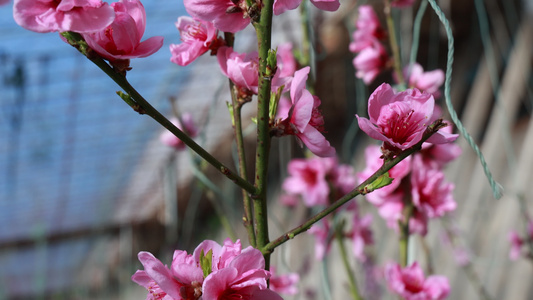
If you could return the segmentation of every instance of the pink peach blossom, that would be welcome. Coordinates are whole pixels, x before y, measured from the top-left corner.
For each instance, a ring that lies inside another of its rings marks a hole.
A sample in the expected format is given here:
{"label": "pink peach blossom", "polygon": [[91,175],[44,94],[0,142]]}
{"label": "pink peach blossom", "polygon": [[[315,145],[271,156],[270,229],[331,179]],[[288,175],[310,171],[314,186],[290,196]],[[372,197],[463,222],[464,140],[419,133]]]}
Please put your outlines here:
{"label": "pink peach blossom", "polygon": [[[175,118],[170,119],[171,123],[172,123],[178,128],[183,131],[191,137],[197,136],[198,130],[192,118],[191,114],[185,112],[181,117],[182,124],[179,119]],[[171,147],[175,148],[177,150],[181,150],[185,148],[185,144],[178,138],[174,134],[167,130],[160,134],[160,141],[164,144]]]}
{"label": "pink peach blossom", "polygon": [[[403,212],[405,205],[404,198],[407,196],[411,197],[411,191],[404,188],[410,186],[410,176],[413,168],[418,166],[412,166],[412,157],[408,157],[389,170],[389,176],[393,179],[392,183],[368,194],[364,197],[370,202],[377,207],[379,215],[386,221],[388,227],[393,229],[398,232],[399,231],[398,222],[404,219]],[[370,145],[365,151],[365,156],[367,164],[366,168],[361,172],[357,174],[359,184],[364,181],[380,168],[384,160],[380,158],[381,152],[379,147],[375,145]],[[416,206],[412,215],[409,221],[409,227],[410,233],[425,235],[427,231],[428,216]]]}
{"label": "pink peach blossom", "polygon": [[379,40],[386,36],[381,26],[378,18],[371,5],[362,5],[358,7],[359,15],[356,24],[356,29],[353,35],[353,40],[349,46],[350,51],[358,54],[353,60],[353,64],[356,71],[356,77],[362,79],[365,84],[370,84],[385,67],[389,58],[387,53],[384,47]]}
{"label": "pink peach blossom", "polygon": [[258,90],[258,52],[245,53],[241,54],[234,52],[231,47],[222,47],[218,50],[217,57],[222,73],[230,79],[237,86],[252,92],[253,94],[257,94]]}
{"label": "pink peach blossom", "polygon": [[[131,277],[133,281],[147,288],[148,292],[147,299],[179,300],[194,299],[234,299],[231,297],[237,297],[254,300],[281,299],[277,294],[267,288],[267,281],[270,276],[270,272],[264,270],[264,258],[259,250],[249,247],[243,250],[239,240],[235,243],[227,239],[222,246],[213,241],[207,240],[201,243],[194,251],[192,255],[180,250],[175,250],[170,270],[151,254],[147,252],[139,252],[139,259],[144,266],[144,270],[138,271]],[[208,274],[204,273],[209,266],[201,262],[202,255],[206,256],[211,252],[211,265]]]}
{"label": "pink peach blossom", "polygon": [[[288,172],[290,176],[283,182],[283,189],[290,195],[301,195],[305,205],[309,207],[318,205],[321,206],[326,205],[332,201],[344,195],[355,188],[357,180],[352,167],[347,165],[338,164],[336,157],[327,157],[325,158],[317,157],[305,159],[294,159],[289,162],[288,167]],[[295,204],[292,200],[290,203]]]}
{"label": "pink peach blossom", "polygon": [[[431,71],[425,72],[420,64],[416,63],[410,67],[408,66],[404,68],[403,73],[406,78],[408,77],[408,81],[409,87],[418,89],[425,92],[430,93],[436,98],[440,97],[439,87],[444,83],[445,75],[443,71],[439,69]],[[410,71],[410,74],[407,73]]]}
{"label": "pink peach blossom", "polygon": [[[421,151],[416,155],[421,155],[424,163],[436,168],[443,168],[445,164],[450,162],[461,155],[462,151],[459,145],[453,143],[441,144],[437,144],[423,143]],[[452,134],[452,126],[447,122],[449,125],[441,129],[440,131],[447,134]]]}
{"label": "pink peach blossom", "polygon": [[190,262],[189,256],[185,255],[179,258],[184,258],[187,263],[181,264],[182,260],[176,263],[176,265],[185,265],[189,266],[186,271],[175,273],[169,269],[161,262],[150,253],[146,252],[139,252],[138,257],[145,270],[138,271],[132,276],[132,280],[140,285],[145,287],[148,291],[147,299],[186,299],[185,292],[191,290],[201,294],[201,285],[203,281],[203,275],[201,269],[194,266],[194,262]]}
{"label": "pink peach blossom", "polygon": [[250,17],[249,19],[246,13],[246,4],[244,0],[237,0],[233,1],[229,0],[184,0],[185,9],[193,18],[203,20],[207,22],[213,22],[214,26],[219,30],[226,32],[236,33],[237,32],[244,29],[250,22]]}
{"label": "pink peach blossom", "polygon": [[352,166],[343,164],[337,164],[331,171],[328,177],[331,183],[332,187],[334,187],[335,191],[332,191],[335,199],[337,199],[343,196],[353,190],[357,185],[357,177],[354,170]]}
{"label": "pink peach blossom", "polygon": [[[273,9],[275,15],[279,15],[283,13],[288,10],[292,10],[297,8],[303,0],[275,0]],[[339,0],[311,0],[312,4],[319,9],[326,11],[336,11],[340,6]]]}
{"label": "pink peach blossom", "polygon": [[368,47],[372,47],[376,40],[381,39],[385,36],[385,33],[376,14],[373,9],[371,5],[361,5],[358,9],[359,14],[356,23],[356,29],[353,34],[353,40],[349,46],[349,50],[354,53],[359,52]]}
{"label": "pink peach blossom", "polygon": [[[386,196],[386,200],[380,205],[376,206],[380,215],[386,222],[387,226],[397,232],[399,232],[399,221],[406,222],[403,213],[405,207],[404,198],[406,194],[400,188],[393,193]],[[427,235],[428,217],[415,208],[409,220],[409,234],[419,234],[423,236]]]}
{"label": "pink peach blossom", "polygon": [[276,114],[276,119],[283,120],[288,118],[290,113],[291,113],[292,103],[290,99],[284,95],[282,95],[278,104],[278,106]]}
{"label": "pink peach blossom", "polygon": [[333,159],[327,158],[312,158],[310,159],[294,159],[289,162],[288,167],[288,172],[290,177],[286,178],[282,186],[285,191],[290,194],[300,194],[306,206],[326,205],[330,202],[328,197],[330,192],[329,184],[326,179],[326,176],[334,166],[335,162]]}
{"label": "pink peach blossom", "polygon": [[175,299],[169,296],[168,296],[150,276],[143,270],[137,270],[135,274],[131,277],[132,281],[147,289],[148,293],[146,300],[171,300]]}
{"label": "pink peach blossom", "polygon": [[520,258],[522,251],[522,247],[524,243],[524,240],[519,236],[517,232],[513,230],[513,231],[509,232],[508,237],[508,239],[511,245],[509,255],[509,259],[512,260],[517,260]]}
{"label": "pink peach blossom", "polygon": [[526,236],[520,236],[515,230],[511,231],[508,235],[508,239],[511,245],[509,256],[510,260],[517,260],[522,254],[522,248],[525,244],[530,243],[533,238],[533,221],[529,221],[527,225]]}
{"label": "pink peach blossom", "polygon": [[120,60],[125,60],[133,58],[146,57],[153,54],[161,48],[163,44],[163,37],[160,36],[152,37],[142,42],[141,39],[144,33],[146,24],[146,15],[143,4],[138,0],[122,0],[111,4],[115,12],[116,16],[112,24],[107,27],[103,30],[98,32],[82,34],[88,45],[102,57],[111,61]]}
{"label": "pink peach blossom", "polygon": [[378,76],[380,72],[384,69],[389,57],[383,45],[376,40],[373,40],[371,44],[361,50],[353,60],[353,64],[356,71],[356,77],[362,79],[365,84],[369,84]]}
{"label": "pink peach blossom", "polygon": [[398,222],[403,219],[403,210],[405,206],[403,200],[405,196],[405,192],[401,189],[397,189],[389,194],[381,196],[379,204],[375,204],[369,199],[367,194],[367,200],[376,206],[378,210],[379,215],[386,221],[388,227],[393,229],[397,232],[399,231]]}
{"label": "pink peach blossom", "polygon": [[319,98],[311,94],[305,87],[306,82],[310,68],[306,67],[295,72],[294,77],[291,82],[290,93],[292,106],[286,118],[278,122],[279,136],[284,135],[296,135],[309,149],[313,153],[318,156],[325,157],[329,157],[335,155],[335,150],[320,132],[323,132],[324,121],[320,111],[318,108],[321,102]]}
{"label": "pink peach blossom", "polygon": [[112,8],[106,3],[98,0],[15,0],[13,7],[13,16],[17,24],[26,29],[40,33],[59,31],[59,32],[72,31],[82,33],[94,32],[102,30],[111,24],[115,18],[115,14]]}
{"label": "pink peach blossom", "polygon": [[439,300],[444,299],[448,296],[450,289],[448,280],[445,276],[433,275],[425,278],[423,270],[419,266],[417,262],[415,262],[410,266],[402,268],[396,263],[390,263],[385,266],[385,276],[390,290],[399,295],[407,300]]}
{"label": "pink peach blossom", "polygon": [[205,278],[202,290],[202,298],[205,299],[266,299],[274,299],[272,300],[282,299],[278,294],[267,288],[267,281],[270,276],[270,272],[264,270],[265,265],[262,253],[258,250],[252,247],[248,247],[230,261],[224,267],[214,271]]}
{"label": "pink peach blossom", "polygon": [[299,275],[296,273],[290,273],[278,275],[275,267],[272,265],[270,269],[271,275],[269,283],[270,283],[269,288],[273,291],[277,293],[289,295],[296,295],[298,292],[298,288],[297,286],[300,279]]}
{"label": "pink peach blossom", "polygon": [[178,18],[176,26],[180,33],[180,36],[182,43],[178,44],[170,44],[171,62],[175,63],[181,66],[186,66],[203,54],[222,43],[218,41],[217,36],[218,32],[211,22],[207,22],[200,20],[195,20],[192,18],[187,16],[183,16]]}
{"label": "pink peach blossom", "polygon": [[[222,73],[230,79],[238,87],[253,94],[257,94],[259,81],[258,77],[259,63],[258,53],[256,51],[249,53],[245,53],[241,54],[233,51],[234,50],[230,47],[223,46],[218,49],[217,57]],[[280,86],[285,86],[284,90],[288,89],[287,84],[293,78],[285,77],[280,77],[282,72],[276,72],[272,78],[271,89],[272,91],[276,91]]]}
{"label": "pink peach blossom", "polygon": [[[357,116],[360,128],[372,138],[383,141],[388,148],[404,150],[420,142],[426,129],[436,118],[434,114],[435,105],[433,95],[421,92],[417,89],[407,90],[402,92],[396,93],[389,84],[384,83],[377,88],[371,95],[369,99],[368,110],[370,119]],[[431,136],[426,142],[436,144],[448,143],[454,141],[458,135],[449,134],[440,130]]]}
{"label": "pink peach blossom", "polygon": [[413,165],[411,177],[411,193],[413,205],[422,213],[426,215],[429,218],[435,218],[442,217],[445,213],[453,211],[457,206],[452,193],[454,186],[452,183],[446,182],[443,172],[438,169],[427,167],[423,162],[421,156],[415,156],[413,160]]}

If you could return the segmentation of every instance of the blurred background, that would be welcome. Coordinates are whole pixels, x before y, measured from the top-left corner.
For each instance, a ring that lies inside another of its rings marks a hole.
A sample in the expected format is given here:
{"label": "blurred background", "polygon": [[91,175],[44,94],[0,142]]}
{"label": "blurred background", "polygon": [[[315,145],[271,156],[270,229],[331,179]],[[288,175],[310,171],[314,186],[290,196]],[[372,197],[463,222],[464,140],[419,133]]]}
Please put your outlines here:
{"label": "blurred background", "polygon": [[[0,7],[0,299],[143,299],[146,292],[129,279],[140,266],[135,255],[141,250],[151,251],[164,262],[170,262],[173,249],[191,250],[204,238],[221,241],[226,236],[216,215],[225,215],[245,245],[247,239],[241,225],[239,192],[231,183],[186,150],[177,152],[161,144],[158,137],[162,130],[156,122],[131,110],[114,94],[120,88],[74,49],[61,41],[57,33],[39,34],[25,30],[14,23],[11,3]],[[529,0],[485,0],[477,3],[473,0],[440,0],[439,4],[450,19],[456,41],[452,93],[452,101],[467,129],[482,148],[497,180],[503,184],[506,194],[500,201],[494,199],[475,155],[461,138],[463,155],[447,169],[448,179],[456,183],[455,196],[459,206],[451,222],[456,226],[461,245],[471,256],[472,264],[467,270],[455,264],[451,249],[442,246],[442,228],[436,223],[427,239],[436,273],[448,276],[452,287],[451,299],[476,299],[480,296],[473,275],[486,287],[494,299],[533,299],[532,266],[526,259],[509,262],[507,232],[512,229],[523,231],[525,226],[521,216],[531,208],[532,192],[528,189],[533,173],[533,123],[530,118],[533,106],[532,50],[533,42],[533,2]],[[217,60],[206,55],[187,68],[171,64],[168,45],[179,42],[179,34],[174,24],[178,16],[186,14],[181,0],[143,0],[147,15],[146,38],[156,35],[165,36],[164,48],[148,58],[133,60],[128,79],[155,107],[169,117],[176,111],[191,113],[201,129],[198,142],[229,166],[235,166],[231,124],[225,103],[229,98],[226,79],[218,71]],[[384,74],[368,87],[354,77],[353,55],[348,49],[356,18],[356,4],[369,3],[383,18],[381,1],[345,1],[336,13],[312,12],[316,48],[316,91],[321,99],[328,138],[337,149],[343,162],[353,164],[358,172],[365,165],[361,153],[368,140],[357,129],[354,114],[365,114],[368,94],[383,81],[391,82],[390,75]],[[428,6],[424,15],[417,60],[427,70],[444,69],[446,62],[446,36],[438,19]],[[284,246],[277,252],[290,270],[302,276],[302,292],[320,280],[320,276],[305,276],[310,255],[300,255],[313,240],[302,236],[291,246]],[[303,153],[290,138],[274,141],[272,155],[272,196],[277,193],[288,159]],[[298,47],[300,43],[299,12],[293,11],[278,17],[275,26],[274,44],[289,41]],[[420,0],[413,7],[395,11],[394,16],[399,24],[403,61],[408,61],[412,40],[412,28]],[[271,239],[295,225],[310,213],[304,208],[287,219],[273,196]],[[380,222],[373,228],[380,241],[375,250],[380,257],[394,257],[396,236]],[[254,32],[249,28],[237,36],[237,47],[241,52],[255,47]],[[334,288],[333,299],[344,299],[342,274],[331,274]],[[248,120],[246,127],[248,146],[254,147],[254,125]],[[322,299],[309,291],[293,299]],[[244,114],[253,115],[254,107],[250,104]],[[248,162],[253,165],[253,151],[250,147]]]}

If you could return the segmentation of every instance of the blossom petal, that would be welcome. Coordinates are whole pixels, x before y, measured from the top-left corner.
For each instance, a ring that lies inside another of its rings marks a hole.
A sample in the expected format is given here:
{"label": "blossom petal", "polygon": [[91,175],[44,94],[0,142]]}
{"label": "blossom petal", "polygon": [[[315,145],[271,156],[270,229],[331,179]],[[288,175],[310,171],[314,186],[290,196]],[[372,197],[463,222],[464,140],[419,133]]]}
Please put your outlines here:
{"label": "blossom petal", "polygon": [[311,4],[312,3],[318,8],[322,10],[329,11],[335,11],[340,7],[340,3],[339,0],[311,0]]}
{"label": "blossom petal", "polygon": [[336,151],[330,144],[322,134],[315,128],[311,126],[307,126],[302,134],[296,134],[309,149],[313,153],[318,156],[323,157],[330,157],[335,155]]}
{"label": "blossom petal", "polygon": [[310,69],[309,65],[299,70],[294,73],[294,77],[291,84],[290,92],[290,96],[293,103],[294,104],[300,97],[303,90],[305,90],[307,78],[310,70]]}
{"label": "blossom petal", "polygon": [[360,129],[363,131],[372,138],[383,141],[389,141],[389,138],[388,138],[378,131],[376,127],[371,121],[366,118],[356,115]]}
{"label": "blossom petal", "polygon": [[140,43],[136,48],[129,56],[128,58],[141,58],[149,56],[153,54],[159,50],[163,45],[164,39],[162,36],[154,36]]}
{"label": "blossom petal", "polygon": [[138,257],[144,267],[146,274],[156,282],[162,290],[172,297],[180,299],[179,286],[172,276],[169,269],[162,264],[158,259],[154,257],[151,253],[142,251],[144,252],[139,252]]}
{"label": "blossom petal", "polygon": [[219,296],[229,287],[231,282],[232,282],[237,278],[238,274],[237,270],[234,268],[224,268],[211,273],[206,277],[202,286],[202,295],[203,299],[219,299]]}
{"label": "blossom petal", "polygon": [[273,291],[269,289],[264,289],[262,290],[257,290],[253,293],[252,298],[252,299],[257,300],[283,300],[283,298],[279,295]]}
{"label": "blossom petal", "polygon": [[381,107],[391,103],[394,98],[394,91],[390,85],[386,83],[384,83],[377,87],[374,91],[369,97],[368,106],[368,114],[371,122],[376,123],[379,117],[381,111]]}
{"label": "blossom petal", "polygon": [[249,270],[258,269],[264,269],[264,258],[262,254],[259,250],[249,246],[241,252],[241,254],[234,259],[229,265],[229,267],[233,267],[237,269],[240,275],[241,274]]}
{"label": "blossom petal", "polygon": [[294,105],[291,121],[296,127],[298,131],[303,132],[308,125],[311,119],[314,103],[314,99],[310,92],[306,90],[302,90],[300,94],[301,95]]}
{"label": "blossom petal", "polygon": [[292,10],[297,8],[300,4],[302,0],[275,0],[274,3],[273,9],[275,15],[279,15],[288,10]]}
{"label": "blossom petal", "polygon": [[434,144],[444,144],[449,143],[454,141],[458,138],[459,134],[453,134],[445,132],[441,130],[439,130],[429,138],[426,142]]}

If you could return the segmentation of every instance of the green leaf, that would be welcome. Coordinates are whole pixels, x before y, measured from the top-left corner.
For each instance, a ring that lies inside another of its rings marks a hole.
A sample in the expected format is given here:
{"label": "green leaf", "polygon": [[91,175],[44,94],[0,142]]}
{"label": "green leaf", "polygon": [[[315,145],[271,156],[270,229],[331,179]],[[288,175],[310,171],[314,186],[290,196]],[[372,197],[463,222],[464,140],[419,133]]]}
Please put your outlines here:
{"label": "green leaf", "polygon": [[200,256],[200,265],[202,269],[204,276],[204,278],[208,276],[211,273],[212,269],[212,249],[207,252],[207,255],[204,255],[204,251],[202,249]]}
{"label": "green leaf", "polygon": [[274,120],[276,116],[278,104],[281,97],[282,92],[284,88],[284,84],[283,86],[279,87],[276,93],[271,93],[269,108],[269,116],[270,120]]}
{"label": "green leaf", "polygon": [[234,109],[233,105],[231,104],[232,103],[226,102],[227,107],[230,114],[231,119],[232,123],[232,126],[235,126],[234,115],[233,113]]}
{"label": "green leaf", "polygon": [[267,63],[266,76],[272,76],[275,74],[277,67],[277,50],[271,49],[268,50]]}
{"label": "green leaf", "polygon": [[365,186],[365,190],[368,194],[369,193],[375,190],[386,186],[392,183],[394,179],[390,177],[389,173],[387,172],[382,175],[378,177],[375,181]]}

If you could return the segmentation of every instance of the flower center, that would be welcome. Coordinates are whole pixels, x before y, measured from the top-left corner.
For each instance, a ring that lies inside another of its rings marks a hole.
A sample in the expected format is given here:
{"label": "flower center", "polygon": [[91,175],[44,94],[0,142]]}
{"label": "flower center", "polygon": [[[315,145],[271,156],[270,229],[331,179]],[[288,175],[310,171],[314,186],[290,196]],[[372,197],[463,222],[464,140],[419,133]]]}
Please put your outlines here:
{"label": "flower center", "polygon": [[310,185],[308,186],[313,186],[316,184],[317,180],[317,175],[315,171],[311,169],[307,168],[305,169],[304,169],[302,173],[302,177],[306,184]]}
{"label": "flower center", "polygon": [[393,103],[385,107],[384,107],[377,124],[382,134],[388,137],[393,141],[399,144],[403,144],[410,141],[414,136],[417,133],[424,129],[427,125],[423,122],[428,117],[422,117],[406,104],[404,103]]}
{"label": "flower center", "polygon": [[202,283],[196,282],[197,281],[190,283],[192,284],[188,286],[184,286],[180,287],[180,291],[179,292],[181,297],[186,300],[194,300],[199,299],[202,295]]}
{"label": "flower center", "polygon": [[317,129],[318,131],[323,132],[324,132],[324,120],[322,115],[320,111],[316,106],[314,109],[313,107],[311,118],[309,122],[309,125]]}
{"label": "flower center", "polygon": [[423,280],[420,280],[420,278],[413,276],[409,274],[402,274],[402,281],[404,282],[405,288],[408,291],[415,294],[423,290]]}
{"label": "flower center", "polygon": [[183,32],[180,32],[182,42],[195,40],[205,41],[207,38],[207,34],[201,24],[196,24],[192,25],[188,25]]}

